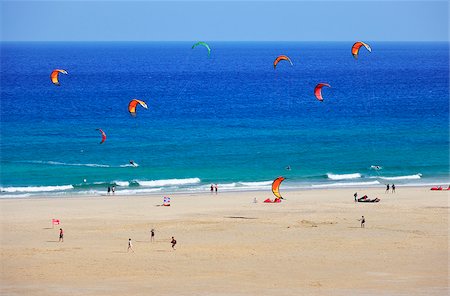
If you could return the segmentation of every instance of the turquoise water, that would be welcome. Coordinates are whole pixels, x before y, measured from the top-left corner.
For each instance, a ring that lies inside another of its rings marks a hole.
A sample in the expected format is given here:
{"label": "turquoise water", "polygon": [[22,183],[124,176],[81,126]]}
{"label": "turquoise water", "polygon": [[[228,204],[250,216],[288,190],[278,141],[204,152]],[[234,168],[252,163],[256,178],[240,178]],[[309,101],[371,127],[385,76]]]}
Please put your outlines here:
{"label": "turquoise water", "polygon": [[[288,179],[282,184],[286,188],[306,188],[352,186],[381,186],[385,183],[408,184],[449,184],[449,43],[384,43],[370,42],[372,53],[362,50],[358,60],[354,60],[350,52],[352,43],[210,43],[212,51],[209,59],[205,48],[191,49],[191,43],[1,43],[1,196],[25,196],[37,194],[90,194],[104,192],[107,186],[115,184],[121,194],[208,190],[210,183],[218,183],[221,190],[245,190],[269,188],[272,180],[281,175]],[[127,104],[133,97],[146,101],[149,109],[138,108],[136,119],[127,112]],[[61,87],[53,86],[48,76],[56,68],[68,70],[69,75],[60,75]],[[324,102],[316,101],[313,88],[320,82],[328,82],[332,87],[323,89]],[[280,54],[289,55],[294,65],[281,61],[275,71],[272,66],[273,60]],[[106,143],[99,144],[101,138],[98,127],[107,133]],[[129,160],[136,162],[140,167],[129,166]],[[375,165],[382,166],[381,171],[370,168]]]}

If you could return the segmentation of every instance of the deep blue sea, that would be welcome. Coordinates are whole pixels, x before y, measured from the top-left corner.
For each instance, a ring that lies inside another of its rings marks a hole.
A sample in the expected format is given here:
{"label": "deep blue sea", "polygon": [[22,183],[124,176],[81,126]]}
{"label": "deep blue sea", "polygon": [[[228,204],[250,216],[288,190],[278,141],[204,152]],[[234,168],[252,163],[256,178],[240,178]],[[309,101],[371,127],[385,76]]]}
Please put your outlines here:
{"label": "deep blue sea", "polygon": [[[210,42],[211,56],[202,45],[191,50],[192,42],[168,43],[1,43],[1,196],[60,195],[105,193],[107,185],[116,185],[117,193],[130,194],[153,192],[200,191],[209,190],[209,183],[219,183],[219,190],[249,190],[270,188],[271,181],[278,176],[285,176],[284,188],[313,188],[355,186],[383,186],[387,183],[418,185],[432,184],[449,185],[449,43],[391,43],[369,42],[372,53],[362,48],[356,61],[351,54],[352,42],[326,43],[291,43],[287,42],[233,43]],[[134,98],[145,100],[149,110],[138,107],[136,118],[129,115],[127,105]],[[60,86],[52,85],[49,76],[53,69],[66,69],[69,75],[60,74]],[[323,103],[315,99],[314,88],[319,81],[329,83],[331,88],[323,88]],[[289,55],[294,65],[282,60],[274,71],[273,61],[280,54]],[[107,134],[106,142],[100,145],[99,127]],[[134,160],[140,167],[130,166],[129,160]],[[379,171],[370,166],[382,166]]]}

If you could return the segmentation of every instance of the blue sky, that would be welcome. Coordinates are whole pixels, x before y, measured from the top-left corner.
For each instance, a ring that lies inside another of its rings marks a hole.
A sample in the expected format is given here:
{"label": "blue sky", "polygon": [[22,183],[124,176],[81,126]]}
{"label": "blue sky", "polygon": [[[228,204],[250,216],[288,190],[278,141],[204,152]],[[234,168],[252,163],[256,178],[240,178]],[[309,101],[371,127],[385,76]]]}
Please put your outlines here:
{"label": "blue sky", "polygon": [[448,41],[449,7],[448,1],[310,1],[291,1],[287,2],[263,1],[163,1],[18,1],[1,1],[1,41],[190,41],[194,40],[217,41],[340,41],[355,40],[378,41]]}

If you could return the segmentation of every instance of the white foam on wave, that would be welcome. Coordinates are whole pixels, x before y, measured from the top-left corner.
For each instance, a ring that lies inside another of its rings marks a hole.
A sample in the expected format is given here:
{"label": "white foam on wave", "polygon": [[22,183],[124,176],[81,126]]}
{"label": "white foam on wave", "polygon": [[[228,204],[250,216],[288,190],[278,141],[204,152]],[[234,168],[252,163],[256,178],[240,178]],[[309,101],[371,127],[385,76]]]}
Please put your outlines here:
{"label": "white foam on wave", "polygon": [[378,177],[379,179],[388,180],[414,180],[421,179],[422,174],[418,173],[420,174],[409,175],[403,176],[383,177],[383,176]]}
{"label": "white foam on wave", "polygon": [[372,181],[368,182],[345,182],[341,183],[321,184],[314,184],[310,186],[313,188],[323,188],[342,187],[347,187],[375,185],[379,185],[381,183],[378,181]]}
{"label": "white foam on wave", "polygon": [[361,174],[360,173],[344,174],[337,174],[327,173],[327,175],[328,179],[335,180],[339,180],[354,179],[361,178]]}
{"label": "white foam on wave", "polygon": [[122,187],[126,187],[129,186],[130,183],[127,181],[114,181],[113,183],[118,186]]}
{"label": "white foam on wave", "polygon": [[161,191],[161,188],[153,188],[149,189],[133,189],[117,190],[115,193],[115,195],[136,195],[148,193],[157,192]]}
{"label": "white foam on wave", "polygon": [[200,183],[201,180],[198,178],[187,178],[185,179],[169,179],[146,181],[136,180],[135,182],[139,184],[140,186],[155,187],[171,186],[178,185],[182,185],[195,184]]}
{"label": "white foam on wave", "polygon": [[0,188],[0,192],[7,192],[11,193],[16,192],[41,192],[60,191],[69,190],[75,188],[71,185],[64,185],[60,186],[40,186],[20,187],[2,187]]}
{"label": "white foam on wave", "polygon": [[256,187],[265,186],[269,186],[274,182],[272,181],[261,181],[257,182],[240,182],[238,183],[244,186]]}

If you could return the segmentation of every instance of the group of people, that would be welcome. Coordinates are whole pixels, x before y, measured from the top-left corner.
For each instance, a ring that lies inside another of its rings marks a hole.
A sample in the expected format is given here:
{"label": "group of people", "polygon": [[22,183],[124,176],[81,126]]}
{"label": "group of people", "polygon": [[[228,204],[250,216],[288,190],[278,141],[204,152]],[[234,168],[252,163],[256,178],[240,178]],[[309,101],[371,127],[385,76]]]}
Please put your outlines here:
{"label": "group of people", "polygon": [[115,193],[115,186],[109,187],[111,186],[108,186],[107,191],[107,195],[110,195],[112,191],[112,195],[116,194]]}
{"label": "group of people", "polygon": [[[128,243],[127,254],[130,250],[131,251],[134,253],[134,251],[131,238],[129,238]],[[153,242],[154,242],[155,238],[155,230],[153,229],[151,229],[150,234],[150,241]],[[172,236],[171,241],[171,245],[173,250],[177,250],[175,248],[175,246],[177,243],[176,239]]]}
{"label": "group of people", "polygon": [[210,189],[211,193],[213,193],[215,191],[216,194],[218,191],[218,185],[216,184],[211,184]]}
{"label": "group of people", "polygon": [[[386,184],[386,189],[385,193],[389,193],[390,189],[390,184]],[[392,184],[391,189],[392,190],[391,193],[395,193],[395,184]]]}

